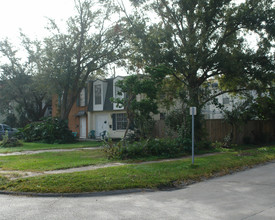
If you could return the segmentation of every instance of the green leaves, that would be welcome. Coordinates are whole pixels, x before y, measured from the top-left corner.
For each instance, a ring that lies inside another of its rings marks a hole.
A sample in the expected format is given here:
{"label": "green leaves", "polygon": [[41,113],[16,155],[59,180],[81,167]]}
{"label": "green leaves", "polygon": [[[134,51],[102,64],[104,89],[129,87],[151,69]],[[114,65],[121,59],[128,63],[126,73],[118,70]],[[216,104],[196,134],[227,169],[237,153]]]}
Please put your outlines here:
{"label": "green leaves", "polygon": [[[146,128],[146,121],[149,121],[151,118],[151,113],[156,114],[158,113],[157,94],[162,84],[162,80],[165,76],[164,72],[160,72],[156,71],[151,75],[130,75],[119,81],[116,84],[121,90],[122,93],[126,93],[124,98],[114,98],[110,100],[113,102],[119,104],[123,106],[127,113],[128,123],[128,128],[135,121],[136,128],[140,129],[143,135],[149,135],[145,132]],[[125,138],[128,131],[127,128],[125,132]]]}
{"label": "green leaves", "polygon": [[66,122],[57,118],[47,118],[43,120],[43,121],[30,123],[26,126],[20,131],[22,136],[25,141],[30,142],[42,142],[52,144],[57,143],[61,144],[62,143],[70,143],[74,142],[74,137],[71,132],[68,128],[68,126]]}
{"label": "green leaves", "polygon": [[105,75],[104,67],[119,60],[124,56],[125,50],[124,42],[125,36],[119,19],[112,17],[115,10],[111,5],[101,1],[80,0],[76,2],[76,9],[77,13],[68,20],[68,24],[67,31],[61,32],[55,23],[50,29],[53,33],[46,41],[45,50],[47,54],[45,64],[47,68],[47,73],[54,91],[58,94],[63,97],[60,107],[60,118],[67,119],[70,110],[77,97],[89,78],[93,78],[99,75]]}

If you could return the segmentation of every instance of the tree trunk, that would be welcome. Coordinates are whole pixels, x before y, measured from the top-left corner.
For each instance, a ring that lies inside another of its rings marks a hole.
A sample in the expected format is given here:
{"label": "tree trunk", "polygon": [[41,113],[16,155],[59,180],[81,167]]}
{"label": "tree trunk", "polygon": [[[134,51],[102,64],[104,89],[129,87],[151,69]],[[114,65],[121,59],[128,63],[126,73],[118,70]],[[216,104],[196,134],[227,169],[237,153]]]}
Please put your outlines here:
{"label": "tree trunk", "polygon": [[125,139],[127,135],[129,130],[130,124],[131,123],[129,119],[127,119],[127,124],[126,128],[123,139]]}
{"label": "tree trunk", "polygon": [[[199,92],[200,86],[196,83],[191,84],[189,91],[189,102],[190,106],[189,107],[196,107],[197,109],[197,113],[195,117],[195,140],[198,141],[199,141],[205,138],[206,134],[203,127],[203,121],[204,119],[202,113],[201,115],[201,110],[202,106],[200,104],[200,96]],[[188,107],[187,111],[189,115],[189,108]],[[189,117],[191,121],[191,116],[189,116]],[[191,127],[191,124],[190,125]]]}

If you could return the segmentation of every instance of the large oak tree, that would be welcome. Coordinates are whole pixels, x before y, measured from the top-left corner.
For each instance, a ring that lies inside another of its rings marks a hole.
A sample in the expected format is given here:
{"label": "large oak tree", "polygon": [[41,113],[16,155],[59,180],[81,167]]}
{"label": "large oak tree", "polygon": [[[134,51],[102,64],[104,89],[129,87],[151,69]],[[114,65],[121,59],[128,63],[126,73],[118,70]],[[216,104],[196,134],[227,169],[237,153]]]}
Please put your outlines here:
{"label": "large oak tree", "polygon": [[115,8],[110,2],[91,0],[77,0],[75,5],[76,11],[76,15],[71,17],[67,22],[67,30],[60,30],[57,24],[52,20],[49,29],[53,34],[45,40],[45,45],[46,56],[45,63],[47,67],[47,71],[53,90],[59,95],[60,99],[59,114],[62,119],[67,119],[70,111],[73,105],[89,77],[96,76],[98,72],[102,72],[101,70],[109,64],[111,64],[121,59],[124,53],[124,42],[125,36],[119,21],[114,15]]}
{"label": "large oak tree", "polygon": [[[231,0],[176,0],[172,1],[164,0],[130,0],[138,10],[132,16],[124,10],[129,25],[132,29],[131,48],[137,52],[133,54],[131,62],[143,66],[156,66],[160,64],[164,64],[169,67],[174,77],[181,82],[186,106],[197,106],[199,114],[205,104],[219,95],[228,92],[238,92],[243,90],[264,89],[274,89],[274,71],[275,67],[274,50],[275,24],[274,26],[275,15],[274,0],[246,0],[241,3]],[[214,79],[219,80],[221,84],[220,91],[210,92],[207,88],[207,82]],[[137,13],[146,9],[149,13],[150,23],[146,19],[143,13]]]}

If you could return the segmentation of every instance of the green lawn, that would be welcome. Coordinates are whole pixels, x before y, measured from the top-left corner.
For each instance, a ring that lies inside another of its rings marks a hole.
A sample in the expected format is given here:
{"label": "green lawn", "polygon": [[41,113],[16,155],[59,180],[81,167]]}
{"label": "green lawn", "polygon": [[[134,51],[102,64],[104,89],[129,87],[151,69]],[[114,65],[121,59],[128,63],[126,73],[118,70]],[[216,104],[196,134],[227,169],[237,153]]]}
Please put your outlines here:
{"label": "green lawn", "polygon": [[0,147],[0,153],[8,153],[14,152],[31,151],[48,149],[70,149],[74,148],[93,147],[97,147],[102,145],[102,142],[88,141],[84,141],[82,142],[78,142],[71,144],[54,144],[36,143],[23,143],[23,146],[19,147],[7,148]]}
{"label": "green lawn", "polygon": [[[151,157],[134,159],[123,160],[108,160],[104,154],[102,150],[87,150],[81,149],[77,151],[67,152],[47,152],[36,154],[23,155],[11,156],[6,156],[0,157],[0,169],[5,170],[33,171],[43,171],[63,169],[92,165],[96,165],[109,163],[113,162],[136,163],[145,161],[149,161],[165,159],[167,158],[163,156],[156,157],[158,156]],[[180,155],[178,156],[182,157],[187,155],[186,154]]]}
{"label": "green lawn", "polygon": [[105,157],[104,158],[104,153],[100,150],[77,150],[79,151],[65,152],[49,152],[37,154],[28,155],[12,156],[8,156],[0,157],[0,168],[4,170],[9,170],[30,171],[41,171],[62,169],[85,166],[90,165],[95,165],[107,163],[111,162]]}
{"label": "green lawn", "polygon": [[130,165],[118,167],[106,168],[90,171],[81,172],[66,174],[51,175],[21,179],[10,181],[5,178],[0,178],[0,190],[31,192],[40,192],[44,193],[49,192],[70,193],[83,192],[90,192],[112,190],[136,188],[156,188],[169,186],[176,186],[183,181],[188,182],[193,181],[197,181],[217,175],[222,175],[247,167],[273,160],[275,160],[275,146],[236,152],[228,152],[221,154],[195,159],[195,166],[191,166],[191,159],[186,159],[170,162],[164,162],[152,164],[134,165]]}

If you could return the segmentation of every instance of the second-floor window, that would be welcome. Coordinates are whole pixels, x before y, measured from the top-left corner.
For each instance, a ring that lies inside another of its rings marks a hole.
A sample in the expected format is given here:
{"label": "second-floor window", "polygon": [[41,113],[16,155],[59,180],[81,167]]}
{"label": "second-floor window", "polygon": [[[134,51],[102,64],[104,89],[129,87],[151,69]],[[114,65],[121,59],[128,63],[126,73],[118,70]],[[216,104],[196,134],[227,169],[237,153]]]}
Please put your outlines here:
{"label": "second-floor window", "polygon": [[115,86],[115,98],[123,98],[123,95],[121,91],[121,88],[117,86]]}
{"label": "second-floor window", "polygon": [[[125,93],[121,92],[121,88],[116,85],[118,81],[123,80],[122,78],[117,78],[115,79],[114,80],[113,95],[114,99],[115,98],[123,99],[124,98],[124,94]],[[113,103],[113,109],[115,110],[119,110],[123,109],[123,106],[119,105],[116,104],[118,103]]]}
{"label": "second-floor window", "polygon": [[101,99],[101,95],[102,97],[101,93],[102,95],[101,85],[95,85],[95,105],[101,105],[102,104]]}
{"label": "second-floor window", "polygon": [[229,99],[230,98],[227,97],[223,98],[223,104],[229,104]]}

